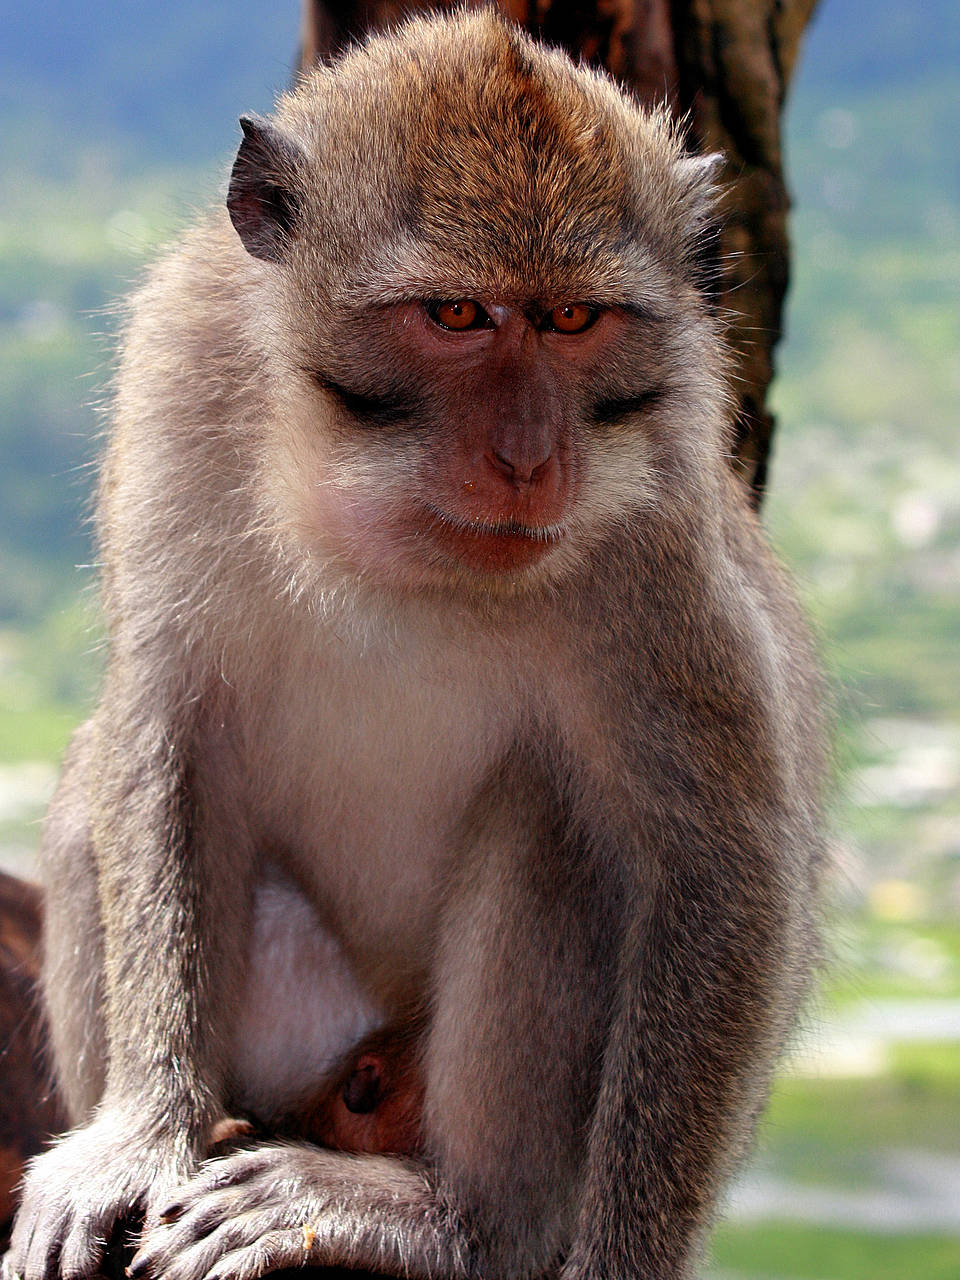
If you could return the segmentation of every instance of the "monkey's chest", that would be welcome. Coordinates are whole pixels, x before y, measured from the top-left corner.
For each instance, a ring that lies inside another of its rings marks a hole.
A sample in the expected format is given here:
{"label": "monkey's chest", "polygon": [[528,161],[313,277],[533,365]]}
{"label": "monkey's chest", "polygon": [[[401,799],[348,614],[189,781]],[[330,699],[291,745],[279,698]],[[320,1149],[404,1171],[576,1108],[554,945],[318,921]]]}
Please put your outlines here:
{"label": "monkey's chest", "polygon": [[[300,691],[298,747],[293,761],[286,743],[286,767],[278,770],[286,783],[271,816],[271,828],[295,863],[296,877],[357,956],[393,942],[398,960],[405,945],[418,945],[418,935],[426,929],[451,859],[456,857],[464,815],[496,758],[507,726],[490,705],[490,695],[452,677],[432,688],[421,674],[401,667],[387,671],[372,669],[367,686],[355,671],[352,680],[327,680],[305,709]],[[287,713],[292,719],[295,705],[291,697]]]}
{"label": "monkey's chest", "polygon": [[258,816],[263,859],[235,1057],[245,1105],[262,1114],[309,1086],[383,1017],[416,996],[430,965],[444,888],[465,847],[465,816],[510,733],[509,717],[497,708],[494,690],[447,663],[432,681],[419,665],[342,663],[275,683],[262,709],[248,769],[254,788],[250,810]]}

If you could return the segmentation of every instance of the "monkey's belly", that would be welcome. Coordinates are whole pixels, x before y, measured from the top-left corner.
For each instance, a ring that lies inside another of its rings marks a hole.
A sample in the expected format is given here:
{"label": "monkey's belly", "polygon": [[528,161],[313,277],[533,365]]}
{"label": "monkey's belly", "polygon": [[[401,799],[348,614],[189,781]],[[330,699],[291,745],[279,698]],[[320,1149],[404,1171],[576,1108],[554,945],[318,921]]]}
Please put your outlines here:
{"label": "monkey's belly", "polygon": [[238,1092],[237,1105],[268,1122],[279,1109],[316,1087],[322,1076],[337,1064],[342,1055],[381,1022],[381,1016],[362,991],[338,942],[324,929],[304,895],[274,868],[269,869],[258,887],[247,979],[238,1016],[232,1067]]}

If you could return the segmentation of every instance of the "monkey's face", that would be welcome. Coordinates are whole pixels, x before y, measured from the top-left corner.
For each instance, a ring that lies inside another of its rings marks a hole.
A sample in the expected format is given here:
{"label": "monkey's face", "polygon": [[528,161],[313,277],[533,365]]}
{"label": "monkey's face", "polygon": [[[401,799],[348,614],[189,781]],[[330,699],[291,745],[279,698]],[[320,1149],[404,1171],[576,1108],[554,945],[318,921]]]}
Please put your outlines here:
{"label": "monkey's face", "polygon": [[[308,369],[332,426],[329,457],[322,471],[345,501],[326,506],[340,542],[365,562],[374,542],[377,556],[413,570],[517,577],[562,567],[566,543],[582,532],[597,444],[628,414],[654,405],[662,392],[650,360],[644,322],[623,308],[595,305],[575,297],[510,299],[463,297],[412,300],[363,311],[343,323],[322,364]],[[609,375],[627,357],[634,372],[629,405]],[[350,459],[363,459],[358,477]]]}
{"label": "monkey's face", "polygon": [[[566,537],[583,460],[576,431],[576,387],[596,364],[614,319],[576,300],[550,304],[464,297],[441,300],[413,300],[369,312],[355,322],[362,343],[351,364],[365,363],[367,368],[332,376],[317,370],[318,383],[332,395],[341,430],[382,439],[381,452],[396,454],[398,444],[415,476],[408,504],[390,531],[421,560],[493,574],[518,572],[544,559]],[[372,368],[363,350],[384,353]]]}
{"label": "monkey's face", "polygon": [[669,455],[677,456],[672,422],[689,392],[688,380],[672,381],[676,343],[671,320],[648,305],[603,302],[573,294],[520,298],[481,293],[454,295],[412,299],[343,312],[319,343],[314,332],[292,345],[291,367],[284,383],[282,421],[269,462],[279,507],[291,516],[300,544],[324,562],[342,561],[350,571],[396,582],[460,584],[472,589],[511,591],[562,576],[584,563],[585,544],[657,500]]}
{"label": "monkey's face", "polygon": [[228,199],[231,218],[247,251],[263,262],[269,284],[276,394],[263,468],[275,515],[314,562],[383,580],[513,591],[584,567],[586,545],[667,496],[675,476],[688,478],[711,450],[719,457],[722,379],[717,335],[691,269],[691,245],[703,223],[710,169],[686,157],[665,119],[647,117],[608,84],[525,42],[496,20],[465,20],[463,51],[446,41],[437,51],[393,41],[344,60],[285,102],[279,125],[247,119]]}

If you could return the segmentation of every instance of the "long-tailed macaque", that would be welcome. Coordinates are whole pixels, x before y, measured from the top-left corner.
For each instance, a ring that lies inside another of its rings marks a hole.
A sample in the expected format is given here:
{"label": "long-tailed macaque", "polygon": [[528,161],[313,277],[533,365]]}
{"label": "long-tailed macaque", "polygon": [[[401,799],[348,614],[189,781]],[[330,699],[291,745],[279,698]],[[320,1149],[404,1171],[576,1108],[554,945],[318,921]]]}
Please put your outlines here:
{"label": "long-tailed macaque", "polygon": [[[74,741],[44,837],[49,902],[45,987],[59,1080],[76,1128],[31,1165],[9,1262],[23,1280],[91,1277],[113,1225],[139,1207],[146,1222],[131,1276],[249,1280],[279,1266],[346,1265],[416,1278],[690,1278],[721,1184],[746,1144],[809,971],[820,838],[821,739],[818,683],[798,610],[726,458],[731,422],[727,359],[697,261],[713,215],[715,162],[687,154],[666,113],[646,114],[608,79],[539,46],[487,11],[407,24],[311,74],[267,119],[246,118],[227,201],[153,270],[130,311],[98,504],[110,660],[101,704]],[[422,1027],[415,1059],[424,1087],[418,1137],[402,1155],[348,1154],[305,1142],[270,1141],[207,1160],[208,1135],[229,1114],[249,1114],[270,1132],[355,1044],[379,1025]]]}

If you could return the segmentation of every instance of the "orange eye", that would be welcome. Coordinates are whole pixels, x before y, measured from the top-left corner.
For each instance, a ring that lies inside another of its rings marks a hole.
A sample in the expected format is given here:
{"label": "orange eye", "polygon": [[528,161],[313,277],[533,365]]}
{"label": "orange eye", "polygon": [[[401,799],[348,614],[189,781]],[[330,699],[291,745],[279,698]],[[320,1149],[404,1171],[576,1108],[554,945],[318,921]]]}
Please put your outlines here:
{"label": "orange eye", "polygon": [[567,304],[553,308],[547,317],[546,328],[569,335],[579,333],[589,328],[596,318],[597,310],[584,304]]}
{"label": "orange eye", "polygon": [[480,327],[486,315],[477,303],[469,299],[458,299],[436,303],[428,308],[433,319],[444,328],[457,331]]}

